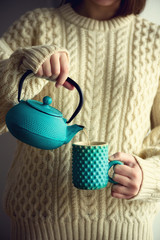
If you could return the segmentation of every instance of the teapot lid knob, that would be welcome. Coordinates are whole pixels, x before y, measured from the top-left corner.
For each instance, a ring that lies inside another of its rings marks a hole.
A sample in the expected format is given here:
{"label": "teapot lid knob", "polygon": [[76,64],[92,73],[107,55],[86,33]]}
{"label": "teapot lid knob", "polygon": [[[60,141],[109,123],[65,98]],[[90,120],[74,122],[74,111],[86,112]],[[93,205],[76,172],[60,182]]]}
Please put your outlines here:
{"label": "teapot lid knob", "polygon": [[48,96],[45,96],[43,99],[43,104],[46,105],[50,105],[52,102],[52,98]]}

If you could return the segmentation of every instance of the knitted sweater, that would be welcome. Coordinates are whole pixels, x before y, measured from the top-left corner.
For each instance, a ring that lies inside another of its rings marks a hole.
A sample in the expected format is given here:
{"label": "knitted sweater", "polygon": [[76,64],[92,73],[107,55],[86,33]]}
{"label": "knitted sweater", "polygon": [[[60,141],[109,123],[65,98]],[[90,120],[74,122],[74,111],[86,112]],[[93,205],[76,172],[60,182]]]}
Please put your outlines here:
{"label": "knitted sweater", "polygon": [[[109,155],[119,151],[134,155],[142,169],[143,175],[143,180],[141,188],[137,196],[129,200],[116,199],[111,196],[111,184],[100,190],[78,190],[72,184],[72,170],[71,156],[72,142],[86,140],[84,133],[80,131],[71,142],[55,150],[40,150],[18,141],[13,163],[9,171],[4,197],[4,205],[6,213],[10,216],[12,224],[12,239],[17,240],[146,240],[152,240],[152,220],[159,209],[160,189],[160,89],[158,89],[160,73],[160,27],[134,15],[115,18],[108,21],[98,21],[79,15],[67,4],[58,9],[38,9],[28,12],[12,25],[0,40],[0,130],[1,134],[7,131],[5,123],[5,116],[7,112],[17,101],[17,93],[19,79],[27,69],[31,69],[35,72],[48,56],[58,51],[64,51],[69,55],[70,63],[69,76],[79,84],[84,94],[84,104],[81,111],[71,124],[77,123],[86,127],[91,141],[104,141],[109,143]],[[22,93],[22,99],[34,99],[41,101],[44,96],[49,95],[53,100],[53,106],[62,111],[64,117],[68,119],[74,111],[77,105],[77,90],[69,91],[62,87],[57,89],[52,81],[33,77],[25,81]]]}

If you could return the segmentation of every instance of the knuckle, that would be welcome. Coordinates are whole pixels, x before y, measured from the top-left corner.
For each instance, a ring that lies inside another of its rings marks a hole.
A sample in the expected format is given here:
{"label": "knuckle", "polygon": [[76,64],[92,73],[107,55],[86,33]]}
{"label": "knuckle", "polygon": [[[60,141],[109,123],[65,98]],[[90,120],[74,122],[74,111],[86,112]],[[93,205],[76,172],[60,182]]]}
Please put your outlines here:
{"label": "knuckle", "polygon": [[137,172],[133,171],[132,172],[132,177],[133,179],[137,179],[138,176]]}
{"label": "knuckle", "polygon": [[138,192],[138,190],[133,190],[132,193],[133,196],[136,196]]}
{"label": "knuckle", "polygon": [[114,154],[114,157],[119,159],[120,157],[121,159],[122,153],[120,152],[118,152]]}
{"label": "knuckle", "polygon": [[67,58],[67,56],[66,52],[59,52],[59,56],[62,57]]}
{"label": "knuckle", "polygon": [[50,60],[51,61],[55,61],[58,57],[59,59],[59,53],[55,53],[51,55]]}
{"label": "knuckle", "polygon": [[133,194],[137,194],[137,193],[139,189],[138,185],[137,184],[133,184],[131,188]]}

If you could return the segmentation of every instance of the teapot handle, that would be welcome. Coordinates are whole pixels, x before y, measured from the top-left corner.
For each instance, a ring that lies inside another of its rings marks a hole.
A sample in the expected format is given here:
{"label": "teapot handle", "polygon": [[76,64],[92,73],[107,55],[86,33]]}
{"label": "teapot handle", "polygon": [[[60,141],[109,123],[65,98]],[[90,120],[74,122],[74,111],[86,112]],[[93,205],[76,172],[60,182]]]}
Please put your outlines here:
{"label": "teapot handle", "polygon": [[[66,80],[68,82],[74,86],[77,90],[79,94],[79,98],[80,98],[78,106],[75,111],[67,122],[68,123],[69,123],[74,119],[81,109],[83,104],[83,95],[81,89],[77,83],[75,81],[68,77]],[[34,72],[31,70],[27,70],[23,75],[20,80],[18,90],[18,100],[20,103],[21,94],[23,83],[25,79],[28,75],[32,74]]]}

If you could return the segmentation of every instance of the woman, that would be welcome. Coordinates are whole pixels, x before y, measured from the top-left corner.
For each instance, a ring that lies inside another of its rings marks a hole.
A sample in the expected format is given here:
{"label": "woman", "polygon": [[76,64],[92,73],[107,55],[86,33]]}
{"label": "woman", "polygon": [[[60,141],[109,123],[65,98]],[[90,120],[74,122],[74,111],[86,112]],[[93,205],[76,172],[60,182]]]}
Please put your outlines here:
{"label": "woman", "polygon": [[[71,142],[58,149],[51,151],[37,149],[18,141],[14,161],[9,172],[5,193],[5,209],[12,221],[12,239],[51,240],[62,240],[66,239],[75,240],[129,240],[152,240],[152,221],[158,210],[158,202],[160,198],[160,158],[159,133],[160,126],[159,108],[160,92],[159,87],[160,67],[160,27],[137,16],[145,6],[145,0],[138,1],[134,0],[127,1],[113,0],[84,0],[82,1],[70,1],[57,9],[37,9],[27,13],[11,26],[9,30],[3,35],[0,41],[1,60],[0,65],[0,102],[0,110],[1,114],[0,129],[1,133],[6,132],[5,116],[7,112],[17,100],[17,94],[18,80],[27,69],[31,69],[36,74],[30,80],[26,81],[22,95],[22,99],[31,99],[42,100],[43,96],[48,95],[53,98],[53,105],[62,111],[66,119],[77,105],[76,95],[73,86],[65,82],[68,75],[75,80],[81,86],[85,99],[83,108],[74,121],[86,127],[91,141],[105,141],[109,143],[111,161],[115,159],[123,161],[124,165],[116,166],[113,179],[119,183],[115,185],[108,184],[106,188],[94,191],[79,190],[73,187],[71,173]],[[56,87],[63,86],[56,90],[52,81],[47,81],[38,77],[49,77],[56,80]],[[85,140],[85,135],[80,133],[75,136],[74,141]]]}

